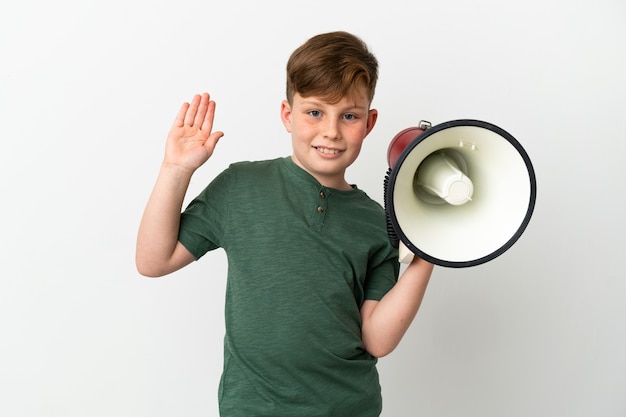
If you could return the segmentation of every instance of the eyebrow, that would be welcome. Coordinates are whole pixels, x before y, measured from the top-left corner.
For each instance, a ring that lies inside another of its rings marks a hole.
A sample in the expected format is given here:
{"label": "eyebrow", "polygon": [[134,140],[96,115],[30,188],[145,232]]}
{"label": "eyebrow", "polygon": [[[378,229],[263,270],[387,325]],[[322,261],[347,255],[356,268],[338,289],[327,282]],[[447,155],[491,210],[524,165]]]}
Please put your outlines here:
{"label": "eyebrow", "polygon": [[[334,104],[326,102],[322,100],[316,99],[307,99],[302,99],[301,104],[305,106],[328,106],[337,105],[337,103]],[[343,111],[348,111],[348,110],[352,111],[359,110],[367,110],[367,106],[360,106],[355,103],[353,104],[349,104],[342,108]]]}

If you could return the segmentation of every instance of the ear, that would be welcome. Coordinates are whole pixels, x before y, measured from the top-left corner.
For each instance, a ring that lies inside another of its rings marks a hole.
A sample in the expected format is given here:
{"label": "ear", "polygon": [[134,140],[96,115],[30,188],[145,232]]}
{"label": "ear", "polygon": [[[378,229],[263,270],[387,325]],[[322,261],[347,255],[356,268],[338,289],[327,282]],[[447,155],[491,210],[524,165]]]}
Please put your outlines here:
{"label": "ear", "polygon": [[370,109],[368,113],[367,120],[366,132],[365,136],[367,136],[371,131],[374,127],[376,123],[378,115],[378,111],[375,109]]}
{"label": "ear", "polygon": [[283,100],[281,104],[281,111],[280,109],[281,120],[287,132],[291,133],[291,107],[288,101],[287,100]]}

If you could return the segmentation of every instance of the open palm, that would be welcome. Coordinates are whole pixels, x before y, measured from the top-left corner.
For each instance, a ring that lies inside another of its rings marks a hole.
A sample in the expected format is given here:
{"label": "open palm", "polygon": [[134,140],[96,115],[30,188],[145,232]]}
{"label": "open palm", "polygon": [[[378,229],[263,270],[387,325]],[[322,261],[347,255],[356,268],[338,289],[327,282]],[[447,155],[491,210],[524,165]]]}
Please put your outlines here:
{"label": "open palm", "polygon": [[177,166],[190,170],[195,170],[207,161],[212,154],[217,142],[224,134],[220,131],[212,132],[215,109],[215,102],[211,101],[208,93],[196,94],[191,102],[182,104],[168,135],[165,156],[165,163]]}

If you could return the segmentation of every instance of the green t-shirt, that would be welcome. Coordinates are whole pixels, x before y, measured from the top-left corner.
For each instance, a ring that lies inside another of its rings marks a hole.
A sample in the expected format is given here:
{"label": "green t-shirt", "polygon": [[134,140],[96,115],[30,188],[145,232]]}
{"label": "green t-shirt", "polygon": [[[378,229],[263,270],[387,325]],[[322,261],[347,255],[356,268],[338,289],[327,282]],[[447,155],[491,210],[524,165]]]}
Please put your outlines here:
{"label": "green t-shirt", "polygon": [[196,258],[221,246],[228,256],[228,273],[225,314],[224,368],[219,391],[220,412],[222,416],[290,416],[379,416],[382,407],[381,392],[375,365],[377,360],[366,351],[361,340],[360,306],[365,299],[379,300],[396,282],[399,270],[396,251],[389,242],[383,208],[356,187],[348,191],[326,188],[287,157],[274,160],[233,164],[223,172],[187,207],[182,216],[179,240]]}

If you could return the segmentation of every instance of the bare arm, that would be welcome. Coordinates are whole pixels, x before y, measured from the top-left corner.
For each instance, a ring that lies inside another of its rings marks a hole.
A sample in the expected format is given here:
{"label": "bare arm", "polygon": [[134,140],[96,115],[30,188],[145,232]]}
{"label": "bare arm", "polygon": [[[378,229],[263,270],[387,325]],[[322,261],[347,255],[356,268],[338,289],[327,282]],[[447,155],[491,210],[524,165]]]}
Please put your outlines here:
{"label": "bare arm", "polygon": [[140,274],[152,277],[162,276],[177,270],[188,264],[194,260],[192,254],[178,242],[179,223],[183,201],[191,178],[196,169],[206,162],[212,154],[218,140],[223,136],[222,132],[212,132],[215,104],[207,93],[195,95],[191,102],[182,105],[167,138],[165,156],[156,182],[143,214],[138,233],[136,249],[136,267]]}
{"label": "bare arm", "polygon": [[432,264],[416,256],[403,273],[396,284],[380,301],[366,300],[361,307],[362,327],[362,338],[366,348],[373,356],[382,357],[393,351],[397,346],[417,314],[426,290],[433,268]]}

